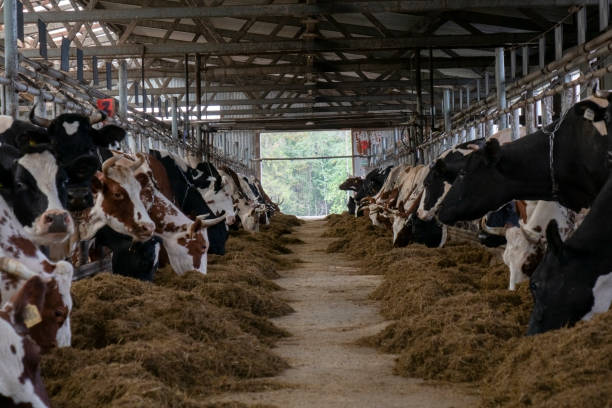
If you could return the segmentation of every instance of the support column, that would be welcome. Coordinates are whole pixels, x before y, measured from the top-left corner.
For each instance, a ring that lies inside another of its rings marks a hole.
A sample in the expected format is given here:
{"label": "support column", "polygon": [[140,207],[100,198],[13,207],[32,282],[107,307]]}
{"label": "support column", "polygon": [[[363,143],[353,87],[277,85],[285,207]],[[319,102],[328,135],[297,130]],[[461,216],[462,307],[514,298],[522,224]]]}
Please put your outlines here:
{"label": "support column", "polygon": [[178,100],[176,96],[175,96],[171,98],[172,122],[172,137],[175,142],[178,141],[178,110],[177,103],[178,105]]}
{"label": "support column", "polygon": [[127,117],[128,106],[127,87],[128,80],[127,67],[127,61],[123,60],[119,62],[119,70],[118,74],[119,78],[118,80],[119,94],[119,115],[123,118]]}
{"label": "support column", "polygon": [[18,76],[18,61],[17,38],[17,13],[16,0],[5,0],[3,5],[4,31],[4,35],[5,73],[5,77],[10,80],[9,84],[5,87],[6,92],[5,99],[6,108],[5,109],[6,114],[16,118],[18,107],[18,95],[15,86],[15,81]]}
{"label": "support column", "polygon": [[[498,108],[500,111],[506,109],[507,106],[506,93],[505,68],[504,63],[504,47],[499,47],[495,49],[496,55],[495,62],[496,60],[496,81],[497,103]],[[506,113],[502,113],[500,117],[499,126],[499,130],[506,129],[508,126]]]}
{"label": "support column", "polygon": [[450,103],[451,94],[450,89],[446,88],[444,89],[443,98],[443,109],[445,132],[450,132],[451,128],[451,115],[450,117],[451,101]]}
{"label": "support column", "polygon": [[[552,122],[552,116],[553,110],[551,97],[546,97],[541,100],[542,112],[542,125],[545,126]],[[545,37],[541,37],[539,40],[539,65],[540,69],[543,69],[545,65],[545,53],[546,49],[545,42]]]}

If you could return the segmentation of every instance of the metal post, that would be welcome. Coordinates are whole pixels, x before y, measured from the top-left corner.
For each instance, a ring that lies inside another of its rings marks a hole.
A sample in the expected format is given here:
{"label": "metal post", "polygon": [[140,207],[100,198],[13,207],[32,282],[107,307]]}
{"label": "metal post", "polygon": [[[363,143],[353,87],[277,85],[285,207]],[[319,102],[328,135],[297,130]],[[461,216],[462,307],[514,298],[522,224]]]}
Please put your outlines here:
{"label": "metal post", "polygon": [[463,109],[463,88],[459,88],[459,110],[462,111]]}
{"label": "metal post", "polygon": [[185,107],[184,130],[184,134],[188,133],[190,119],[190,116],[189,91],[190,93],[189,84],[189,55],[185,53],[184,62],[185,84]]}
{"label": "metal post", "polygon": [[451,103],[450,104],[451,93],[450,89],[446,88],[444,89],[443,98],[443,108],[444,122],[444,126],[445,132],[450,132],[451,128],[451,119],[450,115]]}
{"label": "metal post", "polygon": [[587,26],[586,17],[586,7],[583,7],[578,11],[577,16],[577,33],[578,43],[579,45],[585,43],[586,39],[586,24]]}
{"label": "metal post", "polygon": [[485,101],[488,96],[490,92],[489,81],[489,71],[485,72],[485,93],[484,91]]}
{"label": "metal post", "polygon": [[430,46],[429,53],[429,64],[430,86],[430,104],[431,126],[431,131],[433,132],[435,125],[435,108],[434,85],[434,79],[433,56],[433,51]]}
{"label": "metal post", "polygon": [[418,131],[416,141],[417,145],[421,143],[424,139],[423,130],[423,114],[422,93],[422,89],[420,55],[420,49],[416,49],[416,63],[415,67],[416,73],[415,81],[416,79],[416,105],[417,117]]}
{"label": "metal post", "polygon": [[196,71],[195,75],[196,87],[196,95],[197,117],[200,121],[202,112],[201,107],[202,94],[201,81],[201,55],[196,53]]}
{"label": "metal post", "polygon": [[599,0],[599,30],[602,31],[606,30],[608,26],[609,22],[609,0]]}
{"label": "metal post", "polygon": [[17,79],[18,71],[17,31],[17,11],[16,0],[5,0],[3,5],[4,13],[4,43],[5,65],[5,77],[11,81],[6,86],[6,93],[5,97],[6,109],[6,114],[16,118],[18,107],[18,95],[15,86],[15,80]]}
{"label": "metal post", "polygon": [[522,75],[524,76],[528,75],[529,71],[529,47],[527,46],[523,46],[522,49]]}
{"label": "metal post", "polygon": [[513,48],[510,53],[511,63],[511,73],[510,77],[513,82],[516,78],[516,50],[517,49]]}
{"label": "metal post", "polygon": [[466,105],[469,110],[470,104],[470,90],[469,86],[466,86]]}
{"label": "metal post", "polygon": [[481,99],[481,84],[480,79],[477,79],[476,82],[476,91],[477,101],[480,101]]}
{"label": "metal post", "polygon": [[128,100],[127,93],[127,85],[128,81],[127,66],[127,61],[123,60],[119,62],[119,73],[118,71],[119,79],[119,113],[122,118],[125,118],[127,115]]}
{"label": "metal post", "polygon": [[[504,51],[503,47],[499,47],[495,49],[496,55],[496,81],[497,101],[498,109],[503,110],[507,108],[506,93],[505,71],[504,60]],[[505,113],[500,116],[500,130],[508,127],[506,114]]]}
{"label": "metal post", "polygon": [[176,96],[174,96],[171,101],[172,115],[172,137],[174,141],[178,141],[178,109],[177,104],[178,106],[178,100]]}
{"label": "metal post", "polygon": [[[550,97],[542,98],[542,104],[541,102],[542,110],[542,124],[547,125],[552,122],[552,101]],[[543,69],[546,63],[545,56],[546,49],[545,38],[543,35],[539,40],[539,47],[538,51],[539,61],[539,68]]]}
{"label": "metal post", "polygon": [[544,68],[545,64],[546,42],[545,44],[546,39],[545,36],[543,36],[539,38],[538,57],[539,55],[539,65],[540,69]]}

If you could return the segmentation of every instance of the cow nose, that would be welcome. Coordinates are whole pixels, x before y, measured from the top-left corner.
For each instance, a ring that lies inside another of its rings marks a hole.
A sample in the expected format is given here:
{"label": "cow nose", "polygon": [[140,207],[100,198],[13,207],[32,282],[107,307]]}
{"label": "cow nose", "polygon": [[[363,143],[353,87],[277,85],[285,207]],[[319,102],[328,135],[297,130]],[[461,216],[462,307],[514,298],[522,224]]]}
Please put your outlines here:
{"label": "cow nose", "polygon": [[230,216],[226,217],[226,224],[228,225],[232,225],[234,224],[236,220],[235,216]]}
{"label": "cow nose", "polygon": [[68,226],[70,222],[70,217],[66,211],[51,210],[46,212],[43,217],[43,221],[44,225],[48,228],[48,233],[66,233],[68,230]]}
{"label": "cow nose", "polygon": [[141,225],[141,229],[142,235],[147,237],[151,237],[155,231],[155,224],[151,223],[145,223]]}
{"label": "cow nose", "polygon": [[93,206],[93,196],[91,192],[88,188],[80,187],[78,188],[71,188],[67,190],[67,199],[68,209],[71,211],[80,211]]}

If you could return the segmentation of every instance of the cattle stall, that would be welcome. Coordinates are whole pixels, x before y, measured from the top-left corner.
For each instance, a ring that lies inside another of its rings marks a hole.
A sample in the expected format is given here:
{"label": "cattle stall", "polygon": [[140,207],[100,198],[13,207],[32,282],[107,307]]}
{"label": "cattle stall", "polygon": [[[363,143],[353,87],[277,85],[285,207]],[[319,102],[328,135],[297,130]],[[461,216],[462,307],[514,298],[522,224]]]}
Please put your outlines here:
{"label": "cattle stall", "polygon": [[[612,31],[609,0],[457,0],[397,1],[375,0],[0,0],[0,354],[0,406],[95,408],[242,407],[466,407],[610,406],[612,258],[609,254],[612,144]],[[280,208],[311,216],[304,219],[282,213]]]}

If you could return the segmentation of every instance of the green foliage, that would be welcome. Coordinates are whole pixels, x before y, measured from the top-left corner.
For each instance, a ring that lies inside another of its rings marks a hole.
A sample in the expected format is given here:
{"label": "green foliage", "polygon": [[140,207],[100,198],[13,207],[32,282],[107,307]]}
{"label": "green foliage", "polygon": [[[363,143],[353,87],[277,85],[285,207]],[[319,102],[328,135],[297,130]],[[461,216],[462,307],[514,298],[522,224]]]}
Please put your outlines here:
{"label": "green foliage", "polygon": [[[273,200],[279,202],[282,212],[300,216],[325,215],[332,213],[340,213],[346,209],[347,194],[337,188],[352,172],[351,159],[326,159],[322,160],[265,161],[262,165],[262,185]],[[267,133],[261,135],[261,157],[308,157],[350,155],[351,149],[351,131],[318,131],[310,132]]]}

